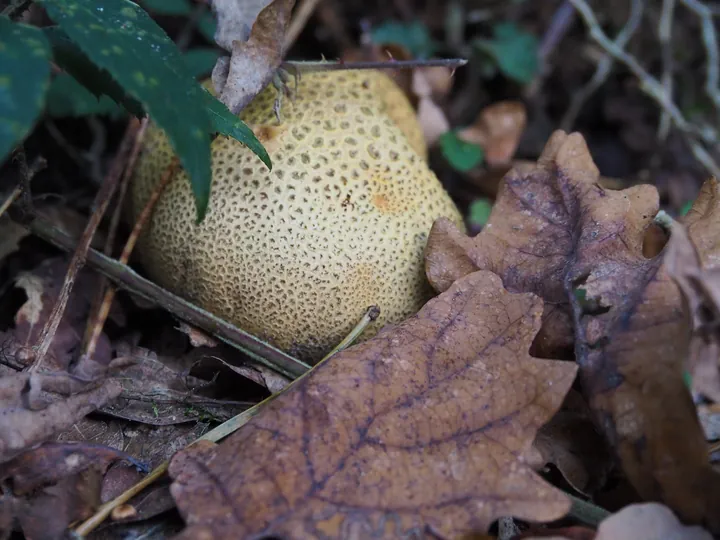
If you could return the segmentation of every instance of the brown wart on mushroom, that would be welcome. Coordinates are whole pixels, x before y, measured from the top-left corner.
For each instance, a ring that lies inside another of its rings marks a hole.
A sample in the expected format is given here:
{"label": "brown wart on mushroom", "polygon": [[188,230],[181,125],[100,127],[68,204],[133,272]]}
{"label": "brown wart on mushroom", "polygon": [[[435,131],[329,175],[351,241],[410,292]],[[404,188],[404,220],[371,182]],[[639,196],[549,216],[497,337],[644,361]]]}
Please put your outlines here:
{"label": "brown wart on mushroom", "polygon": [[[268,86],[240,115],[264,145],[274,164],[270,172],[250,150],[232,138],[218,137],[212,144],[212,187],[206,220],[197,225],[193,198],[186,173],[178,174],[162,195],[138,247],[143,264],[154,281],[299,358],[313,362],[319,359],[347,334],[371,304],[381,307],[381,315],[364,337],[372,336],[384,323],[397,323],[418,310],[431,294],[424,273],[423,254],[429,229],[436,218],[444,215],[462,226],[462,217],[426,162],[427,149],[412,107],[403,93],[385,73],[370,71],[341,71],[303,74],[294,101],[283,99],[280,125],[273,110],[275,90]],[[149,128],[132,182],[132,205],[135,218],[174,155],[166,137],[157,127]]]}

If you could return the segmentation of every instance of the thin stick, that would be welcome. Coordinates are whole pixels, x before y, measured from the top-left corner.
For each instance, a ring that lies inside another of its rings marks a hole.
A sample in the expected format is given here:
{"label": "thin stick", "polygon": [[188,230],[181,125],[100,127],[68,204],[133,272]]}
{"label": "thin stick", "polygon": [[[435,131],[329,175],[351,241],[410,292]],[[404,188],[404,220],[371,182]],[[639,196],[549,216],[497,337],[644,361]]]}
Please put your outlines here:
{"label": "thin stick", "polygon": [[0,218],[4,214],[11,205],[18,199],[22,192],[22,187],[18,185],[14,189],[5,201],[0,206]]}
{"label": "thin stick", "polygon": [[710,444],[708,450],[708,454],[711,455],[716,452],[720,450],[720,441],[713,442],[715,443]]}
{"label": "thin stick", "polygon": [[720,110],[720,69],[718,57],[718,45],[717,38],[713,21],[713,15],[711,9],[706,5],[698,0],[681,0],[684,5],[693,12],[701,19],[702,33],[702,38],[705,46],[707,59],[706,62],[706,79],[705,90],[708,96],[713,102],[716,109]]}
{"label": "thin stick", "polygon": [[340,61],[335,62],[331,61],[285,61],[281,67],[288,67],[292,70],[298,71],[302,73],[307,72],[311,72],[345,70],[364,70],[387,69],[412,69],[420,67],[445,67],[454,69],[465,65],[468,61],[464,59],[452,58],[454,59],[401,60],[375,61],[344,62]]}
{"label": "thin stick", "polygon": [[[310,366],[259,339],[178,296],[171,293],[139,275],[131,268],[91,248],[87,253],[87,264],[101,272],[120,287],[165,309],[178,318],[207,332],[227,344],[241,351],[259,363],[287,377],[294,378],[305,372]],[[76,246],[76,241],[41,215],[37,215],[26,227],[35,235],[66,251],[72,252]]]}
{"label": "thin stick", "polygon": [[614,58],[628,68],[640,81],[640,88],[668,113],[674,124],[685,136],[694,154],[713,176],[720,177],[720,168],[712,157],[700,146],[698,139],[711,146],[717,144],[717,136],[715,130],[701,128],[688,122],[657,79],[652,76],[640,65],[638,61],[606,36],[600,27],[592,9],[585,0],[569,0],[578,11],[588,27],[591,37]]}
{"label": "thin stick", "polygon": [[293,19],[291,21],[284,38],[283,50],[286,51],[290,49],[302,31],[321,0],[301,0],[295,11]]}
{"label": "thin stick", "polygon": [[38,343],[35,347],[35,358],[29,369],[30,372],[36,372],[42,363],[50,347],[64,312],[78,273],[83,266],[95,232],[108,206],[113,193],[121,177],[127,157],[139,125],[136,120],[132,120],[128,125],[122,141],[106,179],[97,194],[93,204],[95,209],[88,222],[78,245],[69,264],[63,284],[52,312],[38,339]]}
{"label": "thin stick", "polygon": [[[676,4],[676,0],[663,0],[661,15],[658,27],[658,36],[662,50],[662,62],[663,70],[661,78],[661,83],[667,94],[672,98],[673,92],[673,70],[672,27],[674,12]],[[658,130],[658,137],[662,140],[666,139],[671,125],[671,119],[667,111],[662,110]]]}
{"label": "thin stick", "polygon": [[[123,210],[123,206],[126,194],[135,165],[141,149],[148,123],[148,117],[144,117],[140,122],[140,126],[136,134],[134,144],[129,156],[125,170],[120,185],[115,206],[109,227],[104,248],[104,253],[109,256],[112,256],[112,250]],[[100,282],[90,312],[95,315],[89,318],[83,341],[84,345],[83,349],[87,352],[91,337],[97,325],[97,321],[100,316],[100,312],[105,290],[108,286],[107,277],[101,276]]]}
{"label": "thin stick", "polygon": [[[381,310],[375,306],[371,306],[346,338],[318,363],[292,382],[282,390],[274,394],[247,410],[232,418],[201,436],[188,446],[195,444],[200,441],[217,442],[239,429],[246,424],[261,411],[263,407],[285,393],[334,355],[351,345],[370,323],[377,319]],[[137,494],[160,478],[169,468],[170,460],[163,462],[146,477],[119,496],[98,508],[94,515],[78,526],[73,532],[78,537],[87,536],[109,516],[115,508],[125,503]]]}
{"label": "thin stick", "polygon": [[[606,80],[611,71],[614,62],[612,56],[606,53],[598,63],[596,70],[589,82],[577,92],[573,95],[571,103],[563,117],[560,125],[563,130],[570,131],[575,121],[583,106],[586,102],[602,85]],[[630,16],[614,41],[614,45],[619,48],[623,49],[637,30],[642,19],[642,15],[644,8],[644,2],[641,0],[632,0]]]}
{"label": "thin stick", "polygon": [[[178,167],[179,161],[175,156],[170,164],[164,172],[160,181],[155,187],[139,216],[129,237],[119,259],[122,264],[127,264],[133,251],[142,230],[145,224],[149,218],[157,202],[165,188],[174,177]],[[89,338],[87,346],[85,350],[85,355],[91,357],[94,353],[105,323],[109,314],[117,289],[113,286],[109,286],[105,292],[104,297],[94,321],[94,325]]]}

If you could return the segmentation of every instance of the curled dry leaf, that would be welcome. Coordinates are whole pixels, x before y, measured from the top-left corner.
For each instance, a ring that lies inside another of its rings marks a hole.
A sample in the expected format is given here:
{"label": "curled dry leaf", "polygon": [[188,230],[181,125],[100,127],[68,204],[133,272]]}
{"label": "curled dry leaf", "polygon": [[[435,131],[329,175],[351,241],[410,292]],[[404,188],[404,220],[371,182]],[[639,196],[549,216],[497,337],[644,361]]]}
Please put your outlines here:
{"label": "curled dry leaf", "polygon": [[518,101],[502,101],[484,108],[480,113],[473,124],[459,131],[458,135],[462,140],[479,145],[484,149],[486,163],[492,167],[499,167],[510,163],[514,155],[526,126],[527,116],[524,104]]}
{"label": "curled dry leaf", "polygon": [[[212,80],[217,95],[233,114],[238,114],[271,80],[282,62],[284,55],[283,41],[295,0],[280,0],[243,2],[242,0],[213,0],[213,7],[218,14],[218,29],[216,33],[216,42],[231,54],[231,58],[223,57],[219,59],[213,71]],[[247,27],[252,27],[248,35]]]}
{"label": "curled dry leaf", "polygon": [[718,324],[720,320],[720,182],[712,178],[705,182],[698,197],[684,220],[684,225],[673,221],[671,228],[671,237],[667,247],[666,264],[669,273],[677,283],[683,295],[692,326],[691,349],[686,366],[692,377],[692,384],[695,391],[716,402],[720,402],[720,335]]}
{"label": "curled dry leaf", "polygon": [[442,134],[450,130],[450,124],[444,112],[435,102],[433,98],[433,86],[426,72],[418,69],[413,72],[412,79],[412,91],[418,99],[417,114],[427,145],[432,146],[437,142]]}
{"label": "curled dry leaf", "polygon": [[522,461],[539,427],[556,412],[576,373],[573,363],[534,359],[526,352],[540,324],[542,301],[532,294],[509,294],[492,272],[477,272],[457,282],[405,322],[333,357],[261,410],[259,414],[224,443],[178,454],[171,464],[172,492],[188,525],[180,538],[232,538],[261,535],[289,538],[404,537],[414,531],[433,531],[445,538],[473,531],[484,532],[497,517],[511,515],[538,522],[559,518],[569,510],[568,498],[533,473]]}
{"label": "curled dry leaf", "polygon": [[[647,260],[642,253],[644,235],[658,208],[658,194],[652,186],[639,186],[616,192],[603,189],[598,183],[599,173],[580,134],[554,133],[535,168],[512,170],[504,179],[501,195],[485,229],[476,238],[467,238],[443,220],[437,221],[429,238],[426,266],[431,281],[440,290],[459,276],[477,269],[490,269],[501,275],[508,290],[536,292],[566,317],[569,299],[572,306],[576,341],[575,350],[584,392],[604,435],[614,447],[631,482],[644,499],[664,501],[684,519],[720,531],[720,516],[715,510],[720,502],[720,476],[709,467],[703,435],[690,395],[683,380],[682,365],[687,352],[689,336],[678,290],[662,267],[662,255]],[[545,337],[553,344],[561,327],[548,327]],[[546,307],[544,327],[551,325]]]}

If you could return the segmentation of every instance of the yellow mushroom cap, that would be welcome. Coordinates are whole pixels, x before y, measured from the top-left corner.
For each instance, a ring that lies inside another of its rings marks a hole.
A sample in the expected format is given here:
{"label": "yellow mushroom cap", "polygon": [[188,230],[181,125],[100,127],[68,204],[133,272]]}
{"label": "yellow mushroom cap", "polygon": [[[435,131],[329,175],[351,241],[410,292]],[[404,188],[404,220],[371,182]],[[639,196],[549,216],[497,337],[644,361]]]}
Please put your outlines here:
{"label": "yellow mushroom cap", "polygon": [[[137,249],[148,272],[155,281],[247,331],[303,359],[315,362],[351,330],[369,305],[379,305],[382,314],[365,338],[386,322],[398,322],[417,311],[431,294],[424,274],[423,253],[430,227],[437,217],[446,216],[462,226],[461,215],[423,158],[396,124],[383,97],[388,95],[388,76],[370,70],[303,74],[295,100],[283,99],[280,125],[272,108],[277,92],[269,86],[240,114],[267,149],[274,165],[271,172],[243,144],[224,136],[212,142],[213,181],[207,217],[197,226],[194,202],[186,173],[179,173],[162,195]],[[150,127],[131,183],[133,215],[137,216],[174,154],[161,130]]]}

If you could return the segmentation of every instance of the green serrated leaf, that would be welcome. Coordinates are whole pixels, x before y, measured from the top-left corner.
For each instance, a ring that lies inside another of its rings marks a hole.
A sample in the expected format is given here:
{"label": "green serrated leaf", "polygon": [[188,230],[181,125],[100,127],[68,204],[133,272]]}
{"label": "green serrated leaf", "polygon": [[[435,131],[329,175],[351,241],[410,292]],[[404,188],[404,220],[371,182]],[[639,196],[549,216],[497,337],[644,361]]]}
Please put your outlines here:
{"label": "green serrated leaf", "polygon": [[54,60],[58,65],[98,98],[104,95],[108,96],[135,116],[144,116],[145,112],[141,104],[126,93],[107,71],[96,66],[70,39],[64,31],[56,26],[43,28],[43,30],[52,47]]}
{"label": "green serrated leaf", "polygon": [[205,12],[198,20],[198,29],[203,36],[211,43],[215,43],[214,38],[215,33],[217,28],[217,23],[214,16],[211,12]]}
{"label": "green serrated leaf", "polygon": [[535,36],[523,30],[513,23],[498,23],[493,30],[494,36],[492,40],[477,39],[472,43],[478,48],[491,55],[504,75],[522,84],[526,84],[530,82],[537,72],[539,65],[537,52],[538,48],[538,41]]}
{"label": "green serrated leaf", "polygon": [[475,144],[466,142],[459,138],[453,130],[442,134],[439,140],[441,151],[443,155],[454,169],[462,172],[466,172],[481,164],[484,158],[484,152],[482,148]]}
{"label": "green serrated leaf", "polygon": [[208,111],[214,132],[231,137],[246,145],[249,149],[257,155],[270,170],[272,166],[271,160],[266,150],[255,136],[251,129],[235,115],[221,102],[213,96],[208,91],[204,91],[205,97],[205,103]]}
{"label": "green serrated leaf", "polygon": [[201,88],[188,73],[175,45],[160,27],[136,4],[128,0],[40,0],[49,15],[96,65],[108,71],[127,93],[138,100],[160,128],[164,130],[189,176],[196,203],[198,222],[203,219],[207,209],[211,182],[209,133],[210,123],[201,95]]}
{"label": "green serrated leaf", "polygon": [[12,149],[26,137],[43,109],[45,94],[48,88],[50,72],[50,46],[40,29],[23,24],[15,23],[5,16],[0,16],[0,162],[2,162]]}
{"label": "green serrated leaf", "polygon": [[54,78],[47,93],[47,112],[50,116],[58,118],[65,117],[78,117],[92,115],[107,115],[113,117],[119,117],[124,111],[109,97],[103,94],[99,98],[82,85],[68,73],[62,73]]}
{"label": "green serrated leaf", "polygon": [[681,216],[685,216],[689,211],[692,207],[694,203],[694,201],[690,200],[692,201],[687,201],[682,207],[679,212]]}
{"label": "green serrated leaf", "polygon": [[374,43],[381,44],[396,44],[404,47],[416,58],[429,58],[437,49],[437,44],[433,41],[427,28],[424,24],[418,21],[406,23],[391,21],[382,24],[374,28],[371,34],[371,38]]}
{"label": "green serrated leaf", "polygon": [[147,9],[159,15],[166,15],[181,16],[190,14],[192,10],[192,7],[189,0],[142,0],[142,5]]}
{"label": "green serrated leaf", "polygon": [[490,200],[483,198],[474,200],[470,205],[469,210],[469,220],[471,224],[477,227],[481,227],[486,224],[490,216],[492,209],[492,203]]}
{"label": "green serrated leaf", "polygon": [[214,68],[215,64],[221,53],[218,49],[202,47],[204,48],[196,48],[188,50],[183,56],[183,60],[189,73],[196,78],[206,76],[210,74]]}

